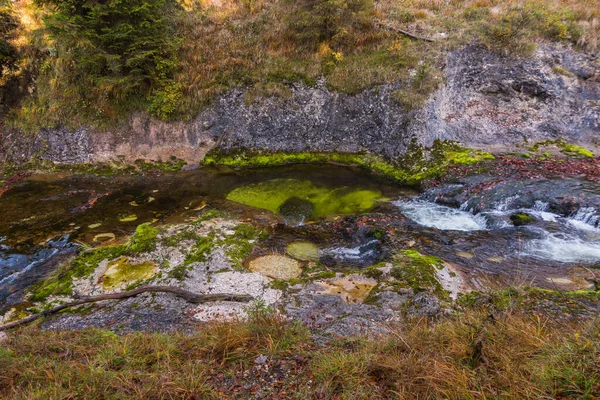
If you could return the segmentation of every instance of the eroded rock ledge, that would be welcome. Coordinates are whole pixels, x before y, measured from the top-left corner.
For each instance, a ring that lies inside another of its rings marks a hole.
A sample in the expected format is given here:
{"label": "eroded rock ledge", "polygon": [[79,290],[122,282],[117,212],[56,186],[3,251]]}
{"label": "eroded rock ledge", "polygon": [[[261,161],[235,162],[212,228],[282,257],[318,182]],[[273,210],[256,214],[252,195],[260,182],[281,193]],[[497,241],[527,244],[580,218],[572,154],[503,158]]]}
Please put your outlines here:
{"label": "eroded rock ledge", "polygon": [[172,156],[197,164],[214,147],[226,150],[250,149],[282,152],[329,151],[353,153],[368,152],[390,159],[403,155],[414,138],[428,147],[435,139],[457,141],[469,147],[491,151],[514,151],[521,144],[563,138],[569,142],[596,150],[600,144],[600,61],[597,56],[587,55],[556,45],[541,45],[531,58],[512,59],[492,53],[476,44],[449,54],[445,70],[446,82],[430,98],[423,109],[409,112],[394,100],[394,92],[408,85],[408,81],[373,88],[354,96],[329,91],[323,81],[312,87],[292,83],[290,98],[270,98],[254,103],[245,102],[245,89],[233,90],[219,99],[193,121],[169,123],[154,120],[144,115],[133,115],[119,128],[107,131],[84,128],[72,131],[63,128],[42,130],[37,135],[27,135],[8,130],[0,133],[0,161],[22,163],[35,158],[58,163],[97,163],[119,159],[130,163],[136,159],[165,160]]}

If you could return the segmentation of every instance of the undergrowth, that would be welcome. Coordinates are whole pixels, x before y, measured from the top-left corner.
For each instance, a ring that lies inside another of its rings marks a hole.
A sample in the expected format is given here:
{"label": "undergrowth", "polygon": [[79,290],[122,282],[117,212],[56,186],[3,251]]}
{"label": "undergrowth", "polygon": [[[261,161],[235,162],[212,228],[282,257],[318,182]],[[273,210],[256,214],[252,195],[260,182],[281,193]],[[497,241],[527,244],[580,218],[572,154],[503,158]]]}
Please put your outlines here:
{"label": "undergrowth", "polygon": [[[442,81],[445,53],[476,40],[494,50],[516,56],[530,54],[541,41],[565,42],[591,52],[597,51],[600,41],[600,0],[559,0],[551,2],[536,0],[381,1],[361,0],[292,1],[286,0],[228,0],[213,2],[205,0],[152,0],[141,10],[137,9],[138,0],[97,2],[38,0],[18,0],[13,7],[21,24],[5,40],[12,50],[2,83],[20,79],[19,90],[14,89],[12,111],[5,121],[8,125],[32,132],[44,127],[60,124],[75,127],[83,125],[108,126],[122,120],[133,111],[140,110],[164,120],[186,120],[194,117],[217,96],[234,87],[249,88],[244,100],[251,103],[265,97],[288,98],[291,83],[298,82],[313,86],[323,76],[329,89],[347,93],[356,93],[376,85],[401,81],[402,86],[393,96],[407,109],[419,108]],[[403,29],[436,40],[432,42],[410,39],[384,26]]]}
{"label": "undergrowth", "polygon": [[[14,399],[37,398],[270,398],[435,399],[440,398],[469,399],[502,398],[554,398],[591,399],[600,395],[600,325],[598,320],[579,323],[555,323],[549,318],[506,310],[493,312],[473,305],[461,313],[438,320],[412,319],[390,326],[387,333],[371,339],[360,337],[330,340],[327,344],[312,342],[305,327],[283,318],[263,304],[256,304],[248,310],[249,319],[230,322],[215,322],[204,325],[192,334],[133,333],[120,335],[104,330],[65,331],[43,331],[34,325],[9,333],[9,339],[0,345],[0,397]],[[286,377],[272,381],[265,377],[278,374]]]}

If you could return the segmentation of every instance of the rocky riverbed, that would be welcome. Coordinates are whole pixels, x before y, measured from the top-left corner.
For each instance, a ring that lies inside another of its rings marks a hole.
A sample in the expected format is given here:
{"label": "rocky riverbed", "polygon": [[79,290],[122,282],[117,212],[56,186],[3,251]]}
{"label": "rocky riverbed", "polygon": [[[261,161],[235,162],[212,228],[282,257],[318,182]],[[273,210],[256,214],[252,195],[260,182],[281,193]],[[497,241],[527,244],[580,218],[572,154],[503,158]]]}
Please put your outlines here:
{"label": "rocky riverbed", "polygon": [[[322,165],[243,170],[205,168],[179,173],[157,172],[104,178],[85,175],[33,175],[10,179],[0,199],[2,213],[0,253],[1,305],[4,322],[14,321],[42,309],[71,301],[73,297],[118,292],[146,285],[176,286],[197,293],[231,293],[252,295],[256,301],[306,325],[321,337],[348,336],[385,330],[387,324],[409,315],[433,317],[452,312],[468,292],[521,286],[554,292],[578,293],[565,313],[556,297],[549,304],[544,294],[533,306],[566,317],[586,318],[598,311],[596,266],[600,264],[600,237],[597,212],[600,192],[593,180],[580,173],[596,169],[596,159],[562,158],[556,155],[553,161],[510,156],[482,162],[473,167],[453,167],[440,179],[427,181],[422,190],[402,186],[357,169]],[[169,294],[154,293],[119,301],[105,301],[72,309],[42,322],[46,329],[79,329],[92,326],[120,330],[191,330],[198,325],[211,320],[244,318],[248,304],[220,301],[196,306]],[[543,176],[534,175],[545,164]]]}

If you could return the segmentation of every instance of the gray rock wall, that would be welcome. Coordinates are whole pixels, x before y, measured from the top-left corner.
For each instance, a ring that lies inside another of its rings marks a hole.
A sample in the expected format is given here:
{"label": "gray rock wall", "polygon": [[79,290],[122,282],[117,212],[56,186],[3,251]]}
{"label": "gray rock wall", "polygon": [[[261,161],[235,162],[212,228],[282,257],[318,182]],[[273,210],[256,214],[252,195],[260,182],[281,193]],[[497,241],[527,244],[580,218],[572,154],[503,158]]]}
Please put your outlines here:
{"label": "gray rock wall", "polygon": [[214,104],[191,122],[164,123],[142,115],[134,115],[119,128],[107,132],[85,128],[74,131],[63,129],[46,129],[33,136],[7,131],[0,133],[0,160],[25,161],[35,156],[60,163],[100,162],[120,158],[130,161],[137,159],[163,160],[176,156],[192,163],[200,161],[209,150],[216,146],[232,150],[246,148],[279,151],[324,151],[357,152],[368,151],[392,158],[403,154],[413,137],[428,146],[436,139],[455,140],[467,146],[492,151],[516,150],[526,141],[535,142],[564,137],[567,141],[593,149],[600,148],[600,59],[558,46],[543,45],[529,58],[513,59],[490,52],[479,46],[473,45],[447,55],[446,82],[431,98],[422,110],[407,112],[393,99],[392,94],[408,82],[374,88],[354,96],[330,92],[322,81],[313,88],[296,83],[290,87],[291,95],[287,99],[271,98],[250,105],[244,102],[244,89],[233,90],[216,100]]}

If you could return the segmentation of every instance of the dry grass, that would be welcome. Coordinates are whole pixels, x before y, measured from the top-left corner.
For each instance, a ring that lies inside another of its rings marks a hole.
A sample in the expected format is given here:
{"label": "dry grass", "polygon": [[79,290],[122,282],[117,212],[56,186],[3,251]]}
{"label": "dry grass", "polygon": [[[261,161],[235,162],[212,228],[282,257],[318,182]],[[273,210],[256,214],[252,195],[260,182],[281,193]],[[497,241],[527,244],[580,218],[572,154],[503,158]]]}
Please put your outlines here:
{"label": "dry grass", "polygon": [[[179,54],[179,71],[175,77],[174,96],[176,103],[171,113],[161,117],[186,120],[195,116],[219,95],[234,87],[250,87],[253,91],[247,100],[251,102],[270,96],[285,97],[290,92],[282,88],[292,82],[302,82],[311,85],[323,76],[331,90],[355,94],[374,85],[401,81],[404,87],[395,97],[408,109],[419,107],[440,82],[446,52],[477,40],[498,51],[527,54],[542,40],[569,42],[584,50],[595,51],[600,47],[600,0],[376,0],[372,11],[358,23],[345,27],[342,34],[317,44],[298,41],[289,29],[290,3],[283,0],[181,0],[182,9],[173,19],[183,39]],[[96,104],[86,105],[94,113],[81,116],[81,108],[73,94],[82,91],[65,84],[65,69],[60,58],[48,56],[53,42],[38,29],[41,12],[27,0],[21,0],[16,7],[25,25],[17,44],[29,54],[22,70],[34,71],[38,77],[33,95],[27,97],[13,112],[11,119],[13,125],[33,132],[41,126],[68,122],[72,127],[90,122],[96,124],[114,124],[132,110],[146,107],[144,99],[117,107],[103,96],[103,88],[88,88],[84,92],[97,99]],[[364,22],[382,20],[387,24],[436,39],[435,43],[411,40],[396,33]],[[426,65],[432,78],[424,84],[415,85],[415,73],[420,65]]]}
{"label": "dry grass", "polygon": [[[600,322],[554,324],[552,319],[510,311],[490,312],[489,307],[472,306],[463,313],[437,321],[415,319],[390,327],[389,334],[375,339],[351,338],[320,346],[308,340],[305,329],[280,318],[264,307],[255,308],[247,322],[219,323],[209,325],[192,335],[135,333],[119,336],[107,331],[91,330],[80,332],[45,332],[33,326],[12,333],[9,342],[0,347],[0,397],[5,398],[57,398],[252,398],[285,398],[404,399],[569,398],[590,399],[600,396]],[[285,380],[277,382],[275,392],[259,392],[239,387],[268,387],[259,377],[261,368],[267,368],[267,375],[275,374],[282,365],[287,369]],[[259,354],[267,355],[269,360],[265,367],[255,365],[254,360]]]}

